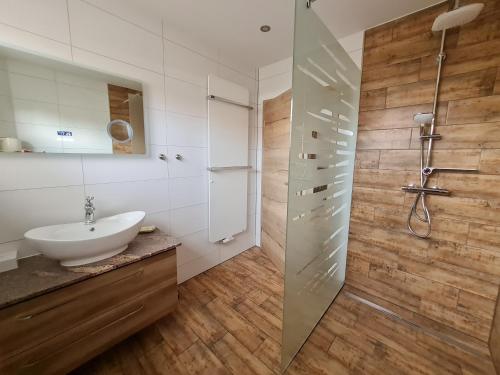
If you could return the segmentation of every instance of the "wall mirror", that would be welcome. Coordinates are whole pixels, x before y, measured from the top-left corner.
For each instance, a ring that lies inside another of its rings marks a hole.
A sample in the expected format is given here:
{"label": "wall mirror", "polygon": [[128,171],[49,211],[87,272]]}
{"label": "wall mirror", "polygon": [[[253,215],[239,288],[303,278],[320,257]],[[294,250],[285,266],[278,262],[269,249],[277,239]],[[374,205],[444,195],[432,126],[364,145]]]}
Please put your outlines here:
{"label": "wall mirror", "polygon": [[111,154],[145,154],[145,138],[142,83],[136,81],[83,68],[70,63],[58,61],[6,47],[0,45],[0,153],[15,152],[46,153]]}

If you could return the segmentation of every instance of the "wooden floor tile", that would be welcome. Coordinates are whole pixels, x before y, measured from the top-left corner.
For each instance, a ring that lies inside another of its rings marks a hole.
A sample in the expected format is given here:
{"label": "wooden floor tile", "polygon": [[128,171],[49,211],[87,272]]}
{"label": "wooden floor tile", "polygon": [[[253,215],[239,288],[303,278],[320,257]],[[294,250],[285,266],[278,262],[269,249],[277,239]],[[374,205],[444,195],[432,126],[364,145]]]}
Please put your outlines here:
{"label": "wooden floor tile", "polygon": [[220,300],[216,299],[208,304],[207,308],[223,327],[228,331],[241,343],[249,350],[253,353],[260,346],[267,337],[263,334],[244,317]]}
{"label": "wooden floor tile", "polygon": [[[95,374],[124,375],[134,374],[211,375],[280,374],[281,366],[282,313],[283,305],[283,278],[259,248],[254,248],[184,283],[179,286],[180,302],[177,311],[121,343],[74,371],[73,375]],[[396,310],[402,319],[380,311],[364,301],[369,296],[348,286],[336,298],[285,373],[290,375],[363,374],[469,374],[495,374],[487,347],[481,347],[471,338],[474,345],[464,345],[465,335],[442,337],[414,324],[410,324],[403,319],[413,315],[411,311]],[[373,297],[373,303],[379,303],[382,299]]]}
{"label": "wooden floor tile", "polygon": [[229,333],[212,346],[215,353],[233,374],[250,375],[256,374],[259,375],[269,375],[274,373],[267,367],[233,336]]}
{"label": "wooden floor tile", "polygon": [[179,358],[187,370],[190,375],[222,375],[231,374],[228,370],[216,356],[201,342],[199,340],[179,356]]}

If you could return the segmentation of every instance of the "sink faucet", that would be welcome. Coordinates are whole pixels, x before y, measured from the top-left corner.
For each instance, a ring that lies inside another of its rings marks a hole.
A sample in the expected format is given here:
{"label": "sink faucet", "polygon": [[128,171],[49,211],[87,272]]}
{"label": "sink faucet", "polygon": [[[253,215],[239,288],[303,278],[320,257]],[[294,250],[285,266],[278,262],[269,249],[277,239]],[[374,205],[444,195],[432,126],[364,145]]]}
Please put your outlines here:
{"label": "sink faucet", "polygon": [[94,215],[95,209],[94,202],[93,204],[94,197],[92,196],[87,196],[85,199],[84,210],[85,208],[85,223],[86,225],[90,225],[95,223]]}

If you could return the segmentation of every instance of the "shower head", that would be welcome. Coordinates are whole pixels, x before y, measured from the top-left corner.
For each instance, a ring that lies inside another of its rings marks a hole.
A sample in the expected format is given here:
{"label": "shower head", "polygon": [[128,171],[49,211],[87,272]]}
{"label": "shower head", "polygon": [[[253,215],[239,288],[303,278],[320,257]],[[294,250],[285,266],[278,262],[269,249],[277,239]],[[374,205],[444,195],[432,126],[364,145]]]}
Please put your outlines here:
{"label": "shower head", "polygon": [[440,31],[463,25],[474,20],[479,14],[482,10],[485,4],[479,3],[473,3],[475,4],[466,5],[453,10],[442,14],[437,17],[434,22],[432,27],[432,31]]}
{"label": "shower head", "polygon": [[414,121],[419,124],[431,124],[434,117],[435,116],[431,113],[416,113],[414,117]]}

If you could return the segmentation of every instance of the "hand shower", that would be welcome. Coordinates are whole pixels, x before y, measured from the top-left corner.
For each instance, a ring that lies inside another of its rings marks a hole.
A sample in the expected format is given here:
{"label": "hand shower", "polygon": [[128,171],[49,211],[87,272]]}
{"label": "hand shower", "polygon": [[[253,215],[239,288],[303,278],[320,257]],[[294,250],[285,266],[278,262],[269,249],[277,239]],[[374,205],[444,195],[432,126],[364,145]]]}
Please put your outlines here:
{"label": "hand shower", "polygon": [[[419,188],[413,185],[402,188],[404,191],[417,193],[416,198],[411,208],[407,221],[407,225],[410,232],[417,237],[426,238],[430,236],[431,230],[431,217],[426,202],[426,193],[432,192],[426,186],[428,176],[422,173],[429,161],[429,156],[425,160],[425,141],[428,136],[426,130],[427,126],[433,124],[435,116],[434,113],[419,113],[414,116],[414,121],[419,124],[420,146],[420,186]],[[418,233],[413,227],[411,220],[414,215],[418,220],[427,224],[426,232],[423,234]],[[418,209],[419,203],[421,204],[422,214],[419,214]],[[431,148],[431,144],[429,141],[429,149]],[[430,155],[430,150],[427,154]]]}
{"label": "hand shower", "polygon": [[[442,31],[440,49],[437,59],[438,67],[432,111],[431,113],[419,113],[414,116],[414,121],[419,124],[420,128],[419,136],[420,142],[420,187],[413,185],[402,187],[403,191],[417,194],[408,216],[407,221],[407,226],[411,234],[420,238],[429,238],[432,230],[431,216],[426,203],[426,195],[450,195],[449,191],[436,186],[430,188],[426,186],[430,175],[434,172],[458,172],[463,173],[478,172],[478,170],[472,169],[446,168],[437,168],[431,167],[433,142],[442,138],[440,135],[435,133],[437,112],[442,66],[446,56],[444,49],[447,29],[463,25],[475,19],[479,15],[485,4],[479,3],[459,7],[459,0],[456,0],[454,9],[438,16],[435,20],[432,27],[432,31]],[[412,224],[413,217],[426,224],[426,229],[424,233],[419,233]],[[419,204],[421,207],[422,213],[417,212]],[[425,150],[425,144],[427,141],[427,150]]]}

